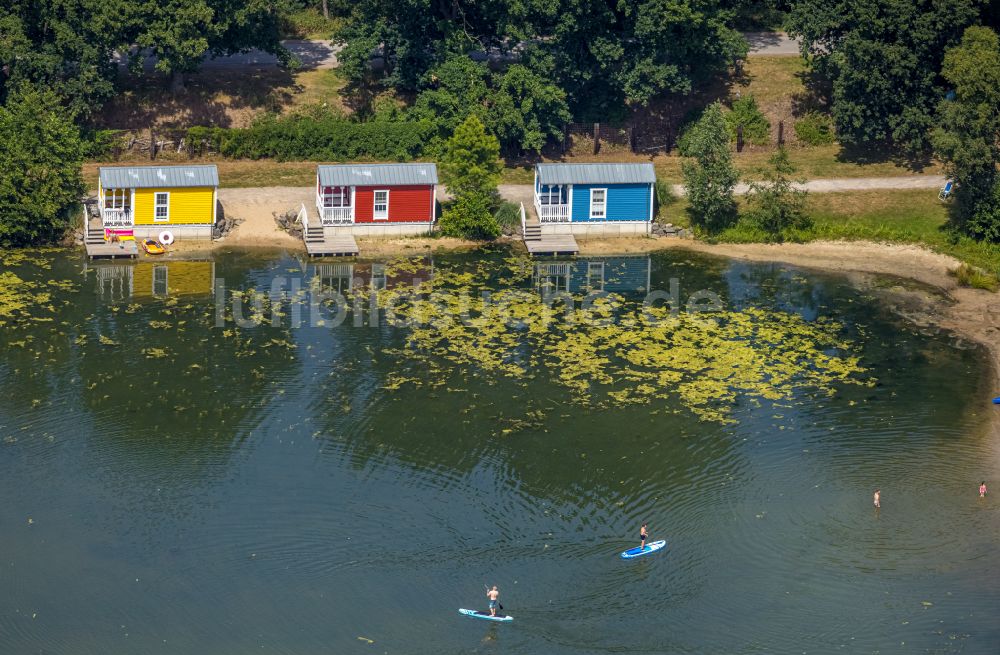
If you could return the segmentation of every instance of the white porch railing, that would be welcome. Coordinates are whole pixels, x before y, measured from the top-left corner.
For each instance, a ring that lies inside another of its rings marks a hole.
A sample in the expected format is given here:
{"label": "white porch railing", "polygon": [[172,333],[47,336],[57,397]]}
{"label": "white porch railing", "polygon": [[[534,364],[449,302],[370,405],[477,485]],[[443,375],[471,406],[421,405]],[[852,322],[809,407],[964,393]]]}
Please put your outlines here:
{"label": "white porch railing", "polygon": [[304,203],[301,203],[301,207],[297,217],[299,221],[303,228],[304,234],[308,229],[309,225],[308,220],[308,213],[305,207]]}
{"label": "white porch railing", "polygon": [[325,207],[321,209],[321,217],[323,225],[333,225],[353,222],[353,207]]}
{"label": "white porch railing", "polygon": [[568,204],[550,205],[543,205],[537,202],[535,206],[540,222],[568,222],[570,219],[570,207]]}
{"label": "white porch railing", "polygon": [[111,228],[132,227],[134,223],[134,216],[131,209],[110,209],[106,208],[102,210],[102,223],[104,228]]}

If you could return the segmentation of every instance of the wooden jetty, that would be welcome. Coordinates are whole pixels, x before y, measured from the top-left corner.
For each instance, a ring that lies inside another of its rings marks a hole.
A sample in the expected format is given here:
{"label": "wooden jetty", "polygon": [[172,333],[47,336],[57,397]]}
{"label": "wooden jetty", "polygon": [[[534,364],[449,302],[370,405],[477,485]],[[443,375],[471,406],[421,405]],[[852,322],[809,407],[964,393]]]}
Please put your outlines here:
{"label": "wooden jetty", "polygon": [[360,253],[359,248],[353,236],[348,233],[341,233],[329,235],[321,224],[310,224],[308,220],[308,212],[303,204],[299,214],[299,220],[303,228],[303,239],[309,256],[356,256]]}
{"label": "wooden jetty", "polygon": [[576,254],[580,251],[578,245],[572,234],[543,234],[541,225],[537,220],[527,221],[523,204],[521,208],[522,218],[522,228],[523,240],[529,254],[533,256],[544,255]]}
{"label": "wooden jetty", "polygon": [[84,210],[84,244],[87,256],[91,258],[117,258],[121,257],[134,258],[138,256],[138,249],[137,242],[133,239],[115,242],[105,241],[103,228],[99,226],[95,227],[88,222],[85,208]]}

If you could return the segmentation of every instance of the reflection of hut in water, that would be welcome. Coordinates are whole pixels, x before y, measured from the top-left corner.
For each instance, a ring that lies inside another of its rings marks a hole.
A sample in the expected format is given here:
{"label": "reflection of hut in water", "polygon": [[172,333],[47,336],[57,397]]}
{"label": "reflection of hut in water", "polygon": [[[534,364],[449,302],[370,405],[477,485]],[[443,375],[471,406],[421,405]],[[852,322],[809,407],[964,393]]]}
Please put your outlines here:
{"label": "reflection of hut in water", "polygon": [[404,265],[383,262],[329,263],[315,264],[314,269],[314,278],[323,290],[337,292],[345,295],[354,289],[365,288],[382,289],[416,285],[431,278],[433,274],[433,261],[429,258],[420,258],[418,261],[410,260]]}
{"label": "reflection of hut in water", "polygon": [[134,266],[130,264],[101,264],[93,267],[96,273],[97,293],[102,300],[123,300],[132,296],[134,285]]}
{"label": "reflection of hut in water", "polygon": [[533,287],[545,294],[550,293],[567,292],[571,293],[610,292],[626,295],[649,293],[651,261],[649,256],[624,257],[602,257],[580,258],[568,261],[536,262],[533,273]]}
{"label": "reflection of hut in water", "polygon": [[214,261],[173,261],[160,263],[144,262],[136,264],[134,277],[135,281],[133,296],[152,296],[161,297],[171,295],[207,295],[212,293],[214,280]]}
{"label": "reflection of hut in water", "polygon": [[92,266],[96,270],[97,292],[102,299],[113,300],[122,300],[133,297],[163,297],[173,295],[207,295],[212,293],[215,274],[215,266],[213,261],[172,261],[168,262],[142,262],[135,264],[101,264]]}

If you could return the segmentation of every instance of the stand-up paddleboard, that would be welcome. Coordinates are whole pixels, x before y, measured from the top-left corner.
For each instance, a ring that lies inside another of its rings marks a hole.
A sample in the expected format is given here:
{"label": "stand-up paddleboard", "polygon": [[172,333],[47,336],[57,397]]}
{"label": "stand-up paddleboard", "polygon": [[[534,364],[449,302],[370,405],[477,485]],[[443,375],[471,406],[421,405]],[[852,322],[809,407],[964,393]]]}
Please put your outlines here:
{"label": "stand-up paddleboard", "polygon": [[665,547],[666,543],[664,539],[646,544],[644,547],[636,547],[625,551],[620,554],[622,559],[631,559],[653,553]]}
{"label": "stand-up paddleboard", "polygon": [[467,609],[458,609],[459,613],[469,617],[498,622],[509,622],[513,621],[513,617],[509,616],[504,616],[498,615],[492,617],[488,611],[478,611]]}
{"label": "stand-up paddleboard", "polygon": [[993,399],[993,403],[999,405],[1000,405],[1000,397],[997,397]]}

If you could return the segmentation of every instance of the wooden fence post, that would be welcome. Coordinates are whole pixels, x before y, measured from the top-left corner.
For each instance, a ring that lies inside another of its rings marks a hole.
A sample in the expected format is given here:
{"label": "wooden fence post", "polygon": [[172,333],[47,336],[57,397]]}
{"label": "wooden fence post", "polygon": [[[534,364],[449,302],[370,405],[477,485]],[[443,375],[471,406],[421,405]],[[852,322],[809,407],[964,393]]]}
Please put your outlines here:
{"label": "wooden fence post", "polygon": [[628,138],[630,151],[634,154],[637,153],[637,145],[635,137],[635,130],[634,126],[629,126],[628,131]]}
{"label": "wooden fence post", "polygon": [[743,151],[744,143],[743,130],[743,126],[741,125],[737,125],[736,134],[736,148],[738,153],[741,153]]}
{"label": "wooden fence post", "polygon": [[780,119],[778,126],[778,146],[780,147],[784,145],[784,121]]}
{"label": "wooden fence post", "polygon": [[567,123],[564,127],[564,136],[562,144],[562,153],[564,156],[570,147],[570,125]]}
{"label": "wooden fence post", "polygon": [[665,134],[665,151],[668,156],[671,153],[673,145],[673,139],[672,128],[669,126],[667,126]]}
{"label": "wooden fence post", "polygon": [[155,160],[156,154],[156,147],[155,134],[151,126],[149,129],[150,155],[150,160]]}
{"label": "wooden fence post", "polygon": [[595,122],[593,125],[593,131],[594,147],[593,154],[598,154],[600,147],[600,124]]}

